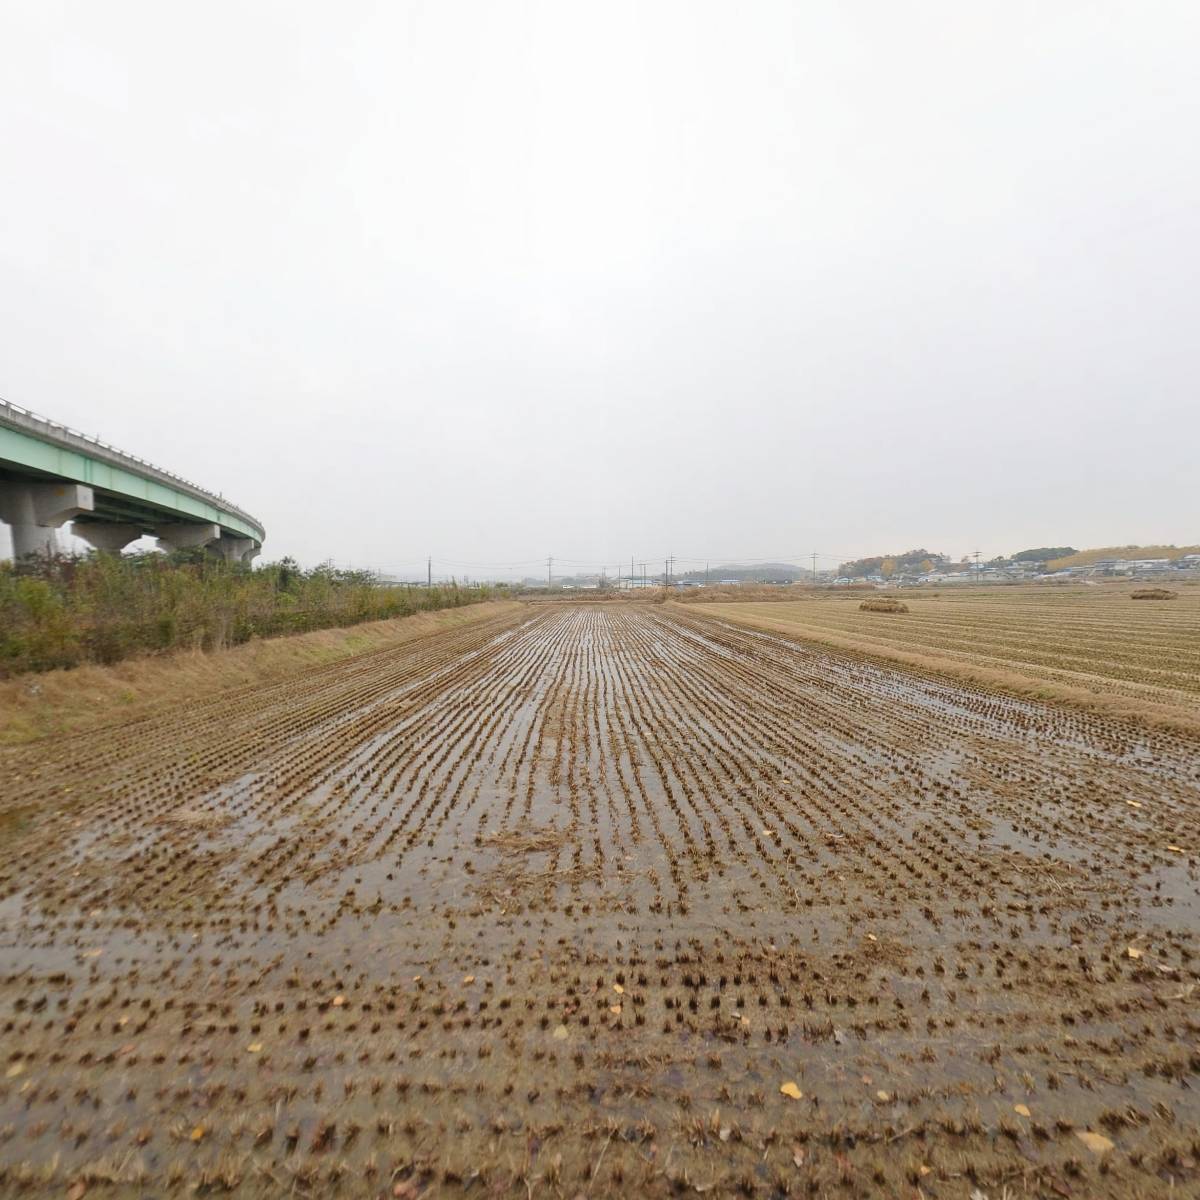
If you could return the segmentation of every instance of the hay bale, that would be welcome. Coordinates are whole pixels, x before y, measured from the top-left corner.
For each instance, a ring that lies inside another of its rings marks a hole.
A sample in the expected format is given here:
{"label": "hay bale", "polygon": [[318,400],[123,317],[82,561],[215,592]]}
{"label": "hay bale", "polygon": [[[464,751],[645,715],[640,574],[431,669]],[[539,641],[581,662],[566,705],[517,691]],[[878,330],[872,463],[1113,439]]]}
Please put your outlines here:
{"label": "hay bale", "polygon": [[890,613],[907,613],[909,610],[906,604],[892,597],[873,597],[862,601],[859,606],[860,611]]}
{"label": "hay bale", "polygon": [[1136,600],[1165,600],[1177,598],[1177,593],[1163,588],[1146,588],[1137,590],[1132,593],[1132,598]]}

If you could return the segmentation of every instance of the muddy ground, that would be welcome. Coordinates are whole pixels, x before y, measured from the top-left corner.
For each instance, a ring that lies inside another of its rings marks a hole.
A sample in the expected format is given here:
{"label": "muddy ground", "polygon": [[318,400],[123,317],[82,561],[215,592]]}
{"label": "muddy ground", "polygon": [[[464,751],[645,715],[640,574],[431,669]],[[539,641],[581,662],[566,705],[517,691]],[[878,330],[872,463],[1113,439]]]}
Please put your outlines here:
{"label": "muddy ground", "polygon": [[551,606],[497,617],[78,739],[33,745],[0,758],[0,1192],[171,1197],[189,1192],[371,1196],[785,1195],[943,1197],[1200,1196],[1200,744],[1174,735],[917,676],[661,606]]}

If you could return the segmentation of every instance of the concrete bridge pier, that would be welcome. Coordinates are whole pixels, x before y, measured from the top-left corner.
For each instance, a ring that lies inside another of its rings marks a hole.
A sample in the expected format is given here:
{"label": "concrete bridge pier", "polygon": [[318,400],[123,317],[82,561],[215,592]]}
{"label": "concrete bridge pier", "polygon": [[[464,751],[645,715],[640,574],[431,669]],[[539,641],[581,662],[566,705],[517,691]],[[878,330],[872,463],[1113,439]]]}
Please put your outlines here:
{"label": "concrete bridge pier", "polygon": [[215,523],[199,522],[182,522],[157,526],[155,531],[162,549],[170,551],[206,546],[219,538],[221,533],[220,526]]}
{"label": "concrete bridge pier", "polygon": [[118,554],[125,546],[142,536],[142,527],[133,524],[99,521],[76,521],[72,527],[72,533],[90,544],[93,548]]}
{"label": "concrete bridge pier", "polygon": [[0,482],[0,519],[10,526],[14,560],[33,554],[54,555],[58,549],[56,530],[76,516],[93,511],[94,505],[93,489],[87,484],[4,480]]}
{"label": "concrete bridge pier", "polygon": [[260,553],[260,549],[252,538],[242,538],[222,535],[219,540],[209,545],[209,551],[222,557],[226,562],[235,563],[239,562],[248,565]]}

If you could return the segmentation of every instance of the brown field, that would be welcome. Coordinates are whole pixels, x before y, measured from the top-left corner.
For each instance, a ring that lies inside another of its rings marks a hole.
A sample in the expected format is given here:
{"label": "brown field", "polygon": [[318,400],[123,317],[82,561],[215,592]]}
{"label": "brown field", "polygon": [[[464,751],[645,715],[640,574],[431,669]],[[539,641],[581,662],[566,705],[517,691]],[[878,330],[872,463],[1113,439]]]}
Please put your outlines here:
{"label": "brown field", "polygon": [[185,696],[190,702],[232,689],[259,685],[369,651],[466,624],[497,613],[520,611],[515,601],[491,601],[475,606],[458,607],[294,635],[258,639],[215,653],[198,650],[127,659],[112,665],[87,665],[0,679],[0,746],[22,744],[45,737],[76,734],[122,721],[143,720]]}
{"label": "brown field", "polygon": [[797,599],[705,605],[704,611],[720,618],[849,649],[1027,696],[1066,701],[1109,713],[1200,733],[1200,584],[1177,586],[1177,598],[1163,603],[1137,603],[1131,597],[1137,586],[1127,582],[1096,585],[909,589],[900,594],[909,611],[886,620],[860,609],[861,594],[806,590]]}
{"label": "brown field", "polygon": [[[710,606],[551,604],[489,612],[427,634],[85,732],[0,751],[0,1193],[17,1195],[606,1196],[1184,1197],[1200,1190],[1200,739],[1101,713],[1045,704],[734,624]],[[1194,703],[1176,623],[1197,620],[1191,593],[1163,606],[1063,594],[1025,602],[1016,629],[977,595],[912,599],[910,614],[859,614],[858,598],[810,602],[815,629],[887,638],[926,619],[939,656],[978,654],[1040,672],[1097,674],[1132,698],[1160,688]]]}

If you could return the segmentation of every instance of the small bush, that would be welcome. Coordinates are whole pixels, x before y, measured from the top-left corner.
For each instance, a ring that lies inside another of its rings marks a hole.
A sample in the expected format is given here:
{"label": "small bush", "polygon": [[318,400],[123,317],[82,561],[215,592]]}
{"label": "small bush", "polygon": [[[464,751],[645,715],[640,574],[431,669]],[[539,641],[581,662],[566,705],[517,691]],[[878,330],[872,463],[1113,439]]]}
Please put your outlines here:
{"label": "small bush", "polygon": [[873,597],[862,601],[859,606],[860,611],[887,613],[907,613],[909,610],[906,604],[894,598],[888,597]]}
{"label": "small bush", "polygon": [[1161,588],[1147,588],[1136,590],[1132,594],[1132,598],[1136,600],[1166,600],[1176,598],[1177,593]]}
{"label": "small bush", "polygon": [[184,552],[177,554],[110,555],[25,559],[19,564],[0,564],[0,677],[90,663],[110,664],[132,656],[184,649],[213,650],[256,638],[311,631],[474,603],[497,595],[495,589],[451,585],[426,588],[384,586],[370,572],[340,570],[327,564],[306,571],[289,559],[252,569]]}

